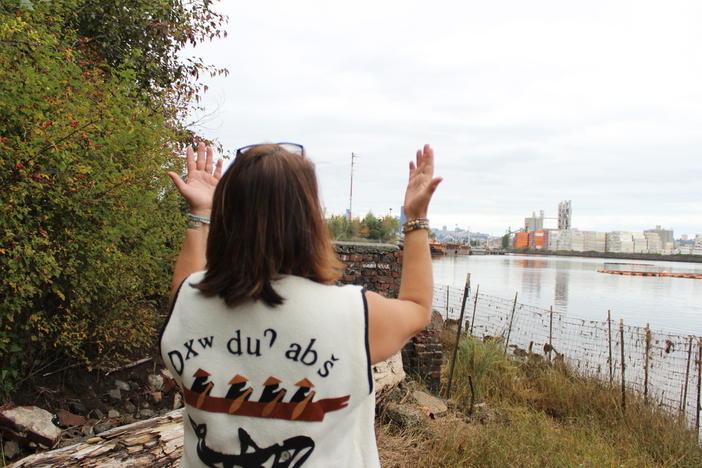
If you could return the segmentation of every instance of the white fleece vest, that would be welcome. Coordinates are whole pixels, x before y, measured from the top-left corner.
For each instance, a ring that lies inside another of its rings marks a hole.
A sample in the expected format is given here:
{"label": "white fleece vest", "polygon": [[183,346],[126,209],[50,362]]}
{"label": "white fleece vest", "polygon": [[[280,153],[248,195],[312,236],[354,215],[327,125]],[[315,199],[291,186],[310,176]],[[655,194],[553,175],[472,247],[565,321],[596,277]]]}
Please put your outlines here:
{"label": "white fleece vest", "polygon": [[181,287],[161,339],[161,354],[168,368],[183,389],[185,399],[183,467],[380,467],[374,432],[375,397],[367,341],[367,309],[361,288],[356,286],[327,286],[297,276],[284,276],[273,283],[273,287],[285,300],[283,305],[271,308],[259,301],[229,309],[220,298],[206,298],[189,284],[201,281],[204,271],[189,276]]}

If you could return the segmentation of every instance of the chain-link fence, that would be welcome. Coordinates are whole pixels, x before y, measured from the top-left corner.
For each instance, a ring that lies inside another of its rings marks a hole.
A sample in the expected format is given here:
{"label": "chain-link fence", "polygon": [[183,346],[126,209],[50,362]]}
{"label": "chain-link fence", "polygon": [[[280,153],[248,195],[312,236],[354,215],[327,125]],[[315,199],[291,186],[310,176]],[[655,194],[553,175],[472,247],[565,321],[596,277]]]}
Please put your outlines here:
{"label": "chain-link fence", "polygon": [[[630,326],[610,319],[599,321],[581,319],[557,312],[520,303],[517,294],[511,298],[503,298],[480,293],[478,287],[470,292],[465,302],[463,328],[476,337],[500,337],[505,340],[506,350],[518,356],[538,356],[545,359],[561,359],[582,375],[589,376],[634,390],[651,402],[664,407],[674,414],[683,414],[691,425],[699,428],[700,407],[702,338],[694,336],[686,336],[657,332],[645,327]],[[459,319],[463,302],[464,288],[436,284],[434,288],[433,308],[449,319]]]}

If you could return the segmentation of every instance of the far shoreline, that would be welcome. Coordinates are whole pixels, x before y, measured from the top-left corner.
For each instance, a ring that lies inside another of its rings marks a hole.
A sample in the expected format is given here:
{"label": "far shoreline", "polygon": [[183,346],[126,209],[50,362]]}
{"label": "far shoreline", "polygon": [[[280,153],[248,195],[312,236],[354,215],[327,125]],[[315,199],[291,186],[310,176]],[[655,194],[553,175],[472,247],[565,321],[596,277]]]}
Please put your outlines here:
{"label": "far shoreline", "polygon": [[644,260],[689,263],[702,263],[702,256],[696,255],[677,254],[672,255],[634,253],[597,252],[593,251],[583,252],[558,251],[520,249],[506,249],[505,251],[510,254],[519,254],[533,256],[556,256],[573,257],[596,258],[627,260]]}

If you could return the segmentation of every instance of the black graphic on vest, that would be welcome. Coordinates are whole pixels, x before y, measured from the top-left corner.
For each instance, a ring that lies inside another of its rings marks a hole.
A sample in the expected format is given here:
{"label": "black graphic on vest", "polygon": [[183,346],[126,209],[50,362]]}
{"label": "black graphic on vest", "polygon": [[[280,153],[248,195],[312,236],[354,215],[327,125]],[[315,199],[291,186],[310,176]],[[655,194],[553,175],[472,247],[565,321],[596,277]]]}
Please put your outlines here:
{"label": "black graphic on vest", "polygon": [[232,414],[238,410],[243,402],[248,401],[253,391],[253,387],[245,388],[249,380],[237,373],[228,383],[230,388],[225,397],[227,399],[232,400],[228,410],[228,414]]}
{"label": "black graphic on vest", "polygon": [[191,391],[201,394],[198,400],[195,405],[198,408],[200,408],[205,398],[211,391],[214,385],[214,382],[207,382],[207,381],[211,374],[204,370],[199,368],[194,375],[195,379],[191,387]]}
{"label": "black graphic on vest", "polygon": [[[286,439],[282,444],[274,444],[268,447],[260,448],[243,428],[238,428],[238,435],[240,443],[240,454],[227,454],[218,452],[208,447],[206,443],[207,428],[206,424],[198,424],[189,416],[190,421],[198,440],[197,447],[197,455],[204,464],[209,467],[233,468],[237,467],[246,468],[259,468],[272,459],[271,468],[294,468],[302,466],[314,449],[315,445],[314,441],[308,436],[297,436]],[[249,449],[254,450],[249,453]]]}
{"label": "black graphic on vest", "polygon": [[294,384],[300,388],[297,391],[290,400],[291,403],[295,403],[291,416],[293,420],[297,419],[300,414],[304,411],[307,405],[313,398],[316,392],[314,391],[310,391],[314,384],[306,378],[305,378]]}
{"label": "black graphic on vest", "polygon": [[286,394],[287,390],[283,388],[278,389],[281,380],[271,376],[264,383],[264,388],[261,396],[258,401],[262,403],[267,403],[262,412],[262,416],[266,417],[271,413]]}

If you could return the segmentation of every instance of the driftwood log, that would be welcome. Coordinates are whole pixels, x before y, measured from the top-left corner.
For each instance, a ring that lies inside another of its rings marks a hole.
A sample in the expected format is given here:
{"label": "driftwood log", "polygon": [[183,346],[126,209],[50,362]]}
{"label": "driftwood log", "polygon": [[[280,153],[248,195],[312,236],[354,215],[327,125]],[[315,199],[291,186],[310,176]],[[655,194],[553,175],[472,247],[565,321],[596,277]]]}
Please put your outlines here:
{"label": "driftwood log", "polygon": [[29,456],[11,465],[12,468],[37,467],[71,467],[90,468],[145,467],[179,467],[183,446],[182,408],[162,416],[111,429],[87,440],[73,445],[50,451]]}
{"label": "driftwood log", "polygon": [[[165,467],[179,467],[183,448],[183,422],[182,408],[162,416],[111,429],[87,440],[73,445],[29,456],[8,466],[12,468],[67,467],[88,468],[121,468],[144,467],[154,468]],[[381,401],[388,391],[400,383],[405,376],[399,353],[388,360],[373,366],[377,399]]]}

